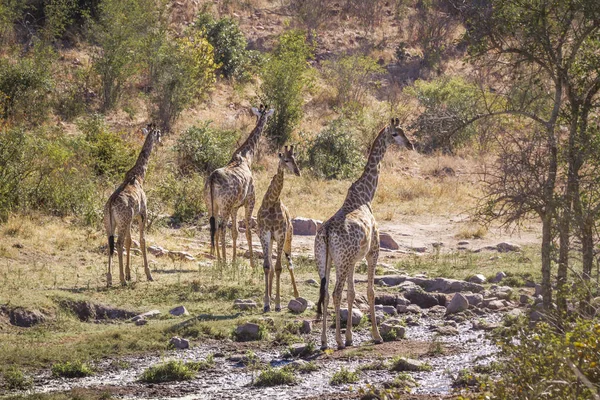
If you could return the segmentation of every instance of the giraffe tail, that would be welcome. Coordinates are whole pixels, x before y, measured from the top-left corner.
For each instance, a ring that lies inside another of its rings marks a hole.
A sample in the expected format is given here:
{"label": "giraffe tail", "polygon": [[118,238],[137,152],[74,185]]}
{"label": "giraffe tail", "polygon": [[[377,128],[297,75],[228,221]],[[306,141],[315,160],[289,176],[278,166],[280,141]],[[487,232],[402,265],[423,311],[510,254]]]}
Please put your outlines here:
{"label": "giraffe tail", "polygon": [[215,244],[216,224],[216,220],[214,214],[214,199],[213,195],[214,189],[214,185],[212,175],[209,178],[210,201],[211,203],[211,215],[209,219],[210,228],[211,246],[211,253],[214,253]]}
{"label": "giraffe tail", "polygon": [[115,244],[115,238],[114,234],[115,230],[114,221],[112,210],[112,204],[109,203],[108,208],[108,225],[107,227],[109,251],[109,255],[113,255],[114,254]]}
{"label": "giraffe tail", "polygon": [[317,316],[320,317],[323,313],[323,308],[324,302],[326,295],[327,278],[329,277],[330,268],[329,251],[329,233],[327,227],[328,226],[324,226],[324,231],[325,253],[325,263],[323,276],[321,276],[320,286],[320,290],[319,299],[317,305]]}

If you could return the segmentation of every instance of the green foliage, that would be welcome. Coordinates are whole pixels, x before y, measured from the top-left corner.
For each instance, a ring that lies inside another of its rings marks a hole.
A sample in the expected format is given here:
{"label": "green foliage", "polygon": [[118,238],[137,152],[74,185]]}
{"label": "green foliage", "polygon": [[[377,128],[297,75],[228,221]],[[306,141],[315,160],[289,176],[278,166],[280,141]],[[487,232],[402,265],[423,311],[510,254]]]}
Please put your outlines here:
{"label": "green foliage", "polygon": [[31,387],[33,383],[31,378],[27,377],[18,367],[12,366],[3,372],[4,383],[4,387],[9,390],[25,390]]}
{"label": "green foliage", "polygon": [[156,383],[176,381],[182,381],[194,379],[196,375],[195,371],[188,364],[181,361],[170,361],[165,363],[152,366],[145,370],[139,378],[140,381],[148,383]]}
{"label": "green foliage", "polygon": [[363,107],[373,79],[376,74],[381,74],[386,71],[377,64],[375,60],[367,56],[355,55],[347,56],[331,61],[327,61],[323,63],[323,72],[326,79],[336,90],[335,104],[339,107],[343,107],[352,110]]}
{"label": "green foliage", "polygon": [[195,99],[203,98],[213,85],[216,79],[215,71],[218,66],[214,61],[213,46],[203,37],[201,32],[196,32],[192,35],[173,39],[165,38],[161,46],[153,57],[152,64],[153,69],[152,78],[154,88],[152,96],[154,109],[153,114],[163,130],[169,131],[176,119],[185,108],[192,104]]}
{"label": "green foliage", "polygon": [[430,81],[417,80],[414,86],[407,88],[407,92],[417,98],[425,110],[418,118],[413,126],[416,130],[419,146],[425,151],[429,152],[439,150],[450,152],[470,142],[477,132],[477,124],[464,125],[467,120],[478,114],[482,106],[482,95],[476,86],[467,82],[460,78],[452,78],[445,77]]}
{"label": "green foliage", "polygon": [[269,367],[261,372],[258,377],[254,384],[255,386],[262,387],[267,387],[285,385],[291,385],[296,383],[296,378],[292,371],[282,368],[277,369]]}
{"label": "green foliage", "polygon": [[53,377],[64,377],[69,378],[84,377],[88,376],[93,375],[93,370],[86,364],[80,361],[71,362],[68,361],[63,363],[56,363],[52,365],[51,370]]}
{"label": "green foliage", "polygon": [[358,142],[354,139],[350,125],[344,119],[338,119],[333,121],[308,143],[306,153],[301,155],[300,160],[302,168],[308,168],[317,176],[327,179],[344,179],[354,177],[359,170],[363,161],[363,157],[360,151]]}
{"label": "green foliage", "polygon": [[209,354],[206,359],[202,361],[192,362],[187,363],[187,366],[194,371],[203,371],[207,370],[212,369],[215,367],[214,357],[213,354]]}
{"label": "green foliage", "polygon": [[412,363],[404,357],[398,357],[393,358],[391,363],[390,370],[395,371],[431,371],[432,367],[428,363],[415,364],[417,363]]}
{"label": "green foliage", "polygon": [[566,323],[562,332],[545,323],[539,323],[531,329],[526,321],[515,324],[505,330],[499,341],[502,356],[504,360],[499,366],[500,378],[488,383],[487,389],[493,399],[523,398],[528,399],[589,399],[593,398],[591,389],[583,381],[587,381],[597,392],[600,382],[600,324],[598,320],[590,320],[578,317],[572,323]]}
{"label": "green foliage", "polygon": [[197,172],[203,174],[209,174],[216,169],[225,166],[229,160],[239,136],[239,132],[231,130],[223,130],[211,127],[211,122],[209,121],[202,125],[189,128],[180,136],[175,146],[177,154],[178,165],[181,172],[185,174],[193,172]]}
{"label": "green foliage", "polygon": [[162,176],[156,188],[152,193],[152,197],[159,198],[161,203],[169,206],[175,223],[184,223],[191,222],[197,218],[201,213],[205,211],[204,190],[204,179],[200,174],[192,173],[185,175],[171,172]]}
{"label": "green foliage", "polygon": [[357,371],[351,371],[343,367],[340,370],[334,373],[330,381],[330,385],[340,385],[345,384],[354,383],[358,382],[359,378]]}
{"label": "green foliage", "polygon": [[210,13],[202,12],[196,20],[196,27],[205,32],[206,39],[214,47],[214,57],[215,61],[219,66],[219,71],[227,78],[234,78],[238,80],[246,80],[250,77],[249,72],[249,68],[251,63],[252,53],[246,49],[247,45],[247,41],[237,22],[234,19],[227,17],[215,20]]}
{"label": "green foliage", "polygon": [[271,140],[275,146],[279,147],[288,142],[293,131],[303,116],[303,95],[307,87],[311,85],[312,79],[307,61],[312,56],[313,48],[307,41],[303,32],[294,30],[290,30],[282,34],[279,38],[279,43],[271,56],[267,60],[260,74],[262,80],[260,100],[269,107],[275,109],[275,113],[269,121],[265,133]]}

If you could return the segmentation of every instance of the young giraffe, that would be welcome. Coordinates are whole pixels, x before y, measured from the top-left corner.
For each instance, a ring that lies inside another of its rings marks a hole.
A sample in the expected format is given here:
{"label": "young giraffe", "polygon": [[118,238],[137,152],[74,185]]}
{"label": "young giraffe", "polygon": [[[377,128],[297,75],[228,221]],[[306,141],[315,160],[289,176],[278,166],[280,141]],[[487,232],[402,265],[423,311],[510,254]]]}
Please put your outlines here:
{"label": "young giraffe", "polygon": [[[264,257],[263,261],[265,280],[264,313],[270,311],[270,300],[274,273],[276,273],[276,286],[275,311],[281,311],[280,300],[280,277],[282,269],[282,253],[285,253],[295,297],[298,298],[298,292],[293,271],[293,266],[291,258],[291,247],[293,232],[290,213],[287,208],[280,200],[280,196],[283,186],[285,169],[297,176],[301,175],[295,159],[294,146],[285,146],[283,153],[279,153],[278,171],[273,178],[265,194],[257,215],[258,231],[262,246]],[[277,244],[277,257],[274,272],[272,266],[272,253],[274,240]]]}
{"label": "young giraffe", "polygon": [[[240,207],[245,206],[246,237],[249,249],[251,267],[254,267],[251,231],[250,227],[250,220],[255,203],[255,193],[251,165],[259,140],[268,118],[273,114],[274,110],[268,110],[261,105],[259,109],[252,108],[253,113],[258,117],[256,126],[247,139],[234,153],[228,165],[212,172],[206,181],[205,188],[205,198],[210,215],[211,256],[216,246],[217,260],[221,262],[221,255],[219,251],[219,237],[222,242],[222,252],[223,262],[226,262],[225,234],[227,221],[231,216],[232,224],[231,230],[232,234],[233,250],[232,262],[236,261],[236,248],[238,232],[237,225],[237,214]],[[217,228],[217,218],[219,223]]]}
{"label": "young giraffe", "polygon": [[[352,345],[352,308],[355,297],[354,282],[354,267],[356,263],[366,257],[368,265],[368,298],[372,327],[372,336],[376,344],[383,342],[375,321],[374,294],[374,277],[379,251],[379,233],[371,206],[377,187],[381,161],[389,144],[395,143],[410,149],[415,149],[405,135],[397,119],[392,119],[391,124],[380,131],[373,144],[363,174],[349,189],[342,207],[327,221],[321,225],[316,234],[314,251],[320,277],[320,294],[317,310],[317,317],[323,317],[322,340],[322,349],[327,348],[327,310],[329,299],[328,287],[332,261],[336,268],[336,282],[333,294],[336,318],[336,341],[339,349]],[[348,313],[345,346],[341,339],[340,328],[340,304],[345,280],[348,282],[347,298],[348,304]]]}
{"label": "young giraffe", "polygon": [[[147,218],[147,202],[145,193],[143,189],[143,185],[150,155],[155,142],[161,143],[161,132],[152,124],[148,124],[147,128],[142,128],[146,138],[135,165],[126,173],[124,181],[109,198],[104,208],[104,223],[108,237],[109,249],[109,254],[107,278],[107,286],[112,286],[112,258],[115,246],[114,236],[115,230],[119,233],[116,245],[118,254],[120,281],[122,285],[131,280],[130,265],[131,231],[131,226],[133,219],[139,216],[140,245],[143,256],[144,269],[148,280],[153,281],[148,265],[144,231]],[[123,246],[124,242],[127,253],[125,275],[123,269]]]}

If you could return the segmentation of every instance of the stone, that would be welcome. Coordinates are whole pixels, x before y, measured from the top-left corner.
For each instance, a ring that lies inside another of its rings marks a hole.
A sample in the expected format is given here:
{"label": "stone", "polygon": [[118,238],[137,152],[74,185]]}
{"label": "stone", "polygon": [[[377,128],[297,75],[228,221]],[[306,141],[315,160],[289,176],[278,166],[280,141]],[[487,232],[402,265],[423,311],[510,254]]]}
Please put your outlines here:
{"label": "stone", "polygon": [[257,308],[257,304],[253,300],[247,299],[236,299],[234,302],[234,307],[239,309],[242,310],[251,310]]}
{"label": "stone", "polygon": [[307,307],[307,305],[306,301],[302,302],[297,299],[291,299],[288,304],[288,309],[292,312],[298,314],[299,314],[305,311]]}
{"label": "stone", "polygon": [[469,305],[477,306],[478,305],[483,301],[483,295],[478,293],[465,293],[464,295],[467,300],[469,303]]}
{"label": "stone", "polygon": [[261,339],[261,332],[260,325],[253,323],[249,322],[241,325],[236,328],[235,334],[237,341],[253,341]]}
{"label": "stone", "polygon": [[387,275],[385,276],[377,277],[376,276],[374,280],[375,284],[380,284],[380,282],[384,282],[387,286],[396,286],[406,281],[407,277],[406,275]]}
{"label": "stone", "polygon": [[380,243],[380,248],[382,248],[392,250],[397,250],[400,248],[399,244],[395,241],[389,233],[381,232],[379,233]]}
{"label": "stone", "polygon": [[470,244],[470,242],[465,240],[461,241],[460,240],[457,244],[457,245],[462,246],[466,246]]}
{"label": "stone", "polygon": [[506,242],[503,242],[498,244],[497,245],[496,247],[499,252],[517,252],[521,251],[521,247],[518,245]]}
{"label": "stone", "polygon": [[499,325],[494,323],[489,323],[483,320],[473,321],[472,328],[474,330],[479,330],[490,331],[499,327]]}
{"label": "stone", "polygon": [[137,326],[141,326],[146,325],[148,321],[145,319],[142,318],[137,320],[136,319],[135,324]]}
{"label": "stone", "polygon": [[158,310],[151,310],[144,313],[136,315],[132,319],[134,322],[140,319],[146,319],[155,317],[161,314],[162,313]]}
{"label": "stone", "polygon": [[457,328],[452,326],[442,325],[444,326],[439,326],[435,327],[434,331],[441,335],[446,336],[454,336],[459,334],[459,332]]}
{"label": "stone", "polygon": [[294,369],[299,369],[308,364],[308,361],[300,359],[296,360],[295,360],[286,365],[287,366]]}
{"label": "stone", "polygon": [[[385,316],[383,312],[379,310],[376,310],[375,313],[375,320],[377,325],[381,324],[385,319]],[[367,317],[370,322],[371,320],[371,315],[367,313]]]}
{"label": "stone", "polygon": [[396,362],[395,365],[396,368],[394,370],[399,372],[406,371],[421,371],[426,368],[426,364],[420,361],[402,357],[400,362]]}
{"label": "stone", "polygon": [[513,291],[512,287],[506,286],[495,286],[495,285],[490,288],[490,292],[489,293],[491,297],[496,297],[496,298],[504,300],[509,299]]}
{"label": "stone", "polygon": [[483,274],[476,274],[472,276],[471,276],[468,281],[472,283],[481,284],[482,284],[486,283],[487,279],[486,278]]}
{"label": "stone", "polygon": [[166,255],[170,252],[169,251],[161,247],[156,245],[152,245],[147,247],[148,252],[149,252],[156,257],[161,257]]}
{"label": "stone", "polygon": [[9,315],[9,319],[11,324],[15,326],[22,327],[32,327],[39,324],[43,323],[47,321],[47,316],[38,310],[30,310],[19,307],[14,309],[10,310]]}
{"label": "stone", "polygon": [[542,294],[542,286],[539,284],[535,284],[535,289],[534,296],[541,296]]}
{"label": "stone", "polygon": [[530,313],[530,320],[536,322],[541,320],[544,319],[544,314],[543,314],[539,311],[535,310]]}
{"label": "stone", "polygon": [[375,308],[376,311],[380,311],[384,314],[391,315],[397,315],[397,311],[395,307],[390,305],[376,305]]}
{"label": "stone", "polygon": [[307,356],[310,355],[309,346],[305,343],[294,343],[296,344],[292,344],[289,348],[290,354],[295,357],[303,356]]}
{"label": "stone", "polygon": [[519,300],[520,303],[523,304],[529,304],[531,301],[532,303],[532,297],[526,294],[521,294]]}
{"label": "stone", "polygon": [[496,310],[503,309],[505,306],[504,302],[501,300],[493,300],[489,302],[488,301],[487,307],[491,309],[492,310]]}
{"label": "stone", "polygon": [[406,305],[398,305],[396,308],[398,314],[408,313],[408,306]]}
{"label": "stone", "polygon": [[390,320],[382,323],[379,327],[380,334],[382,335],[384,339],[387,337],[394,336],[395,339],[400,339],[404,338],[406,330],[401,324],[399,320],[393,319],[395,320]]}
{"label": "stone", "polygon": [[418,305],[412,304],[408,306],[406,306],[406,310],[405,312],[417,314],[422,314],[423,312],[423,310]]}
{"label": "stone", "polygon": [[490,283],[497,283],[499,282],[506,277],[506,274],[503,272],[501,271],[497,273],[494,278],[490,279]]}
{"label": "stone", "polygon": [[431,313],[446,313],[446,307],[444,306],[438,305],[430,308],[429,311]]}
{"label": "stone", "polygon": [[318,286],[319,286],[319,284],[316,280],[311,278],[311,279],[306,280],[305,283],[309,285]]}
{"label": "stone", "polygon": [[189,315],[189,313],[185,307],[186,306],[181,305],[169,310],[169,313],[174,316]]}
{"label": "stone", "polygon": [[468,299],[460,293],[455,293],[455,294],[450,302],[447,306],[446,310],[446,314],[452,314],[456,313],[461,312],[468,309],[469,305]]}
{"label": "stone", "polygon": [[398,300],[400,296],[392,294],[389,294],[385,293],[387,294],[383,294],[377,295],[375,297],[375,304],[378,305],[382,305],[395,306],[398,304]]}
{"label": "stone", "polygon": [[[353,307],[352,312],[352,318],[351,316],[353,326],[357,326],[361,321],[363,317],[363,313],[359,310]],[[348,309],[346,308],[342,308],[341,307],[340,312],[341,323],[346,323],[346,322],[348,318]]]}
{"label": "stone", "polygon": [[430,308],[437,305],[445,305],[446,300],[445,296],[438,294],[433,294],[425,292],[420,289],[414,289],[408,291],[404,293],[404,297],[410,300],[411,304],[417,305],[422,308]]}
{"label": "stone", "polygon": [[427,292],[453,293],[460,292],[471,291],[469,292],[479,293],[483,291],[484,287],[480,284],[458,280],[445,278],[435,278],[433,279],[429,279],[423,283],[423,286]]}
{"label": "stone", "polygon": [[173,261],[195,261],[195,256],[194,258],[191,254],[184,251],[169,251],[168,254],[169,258]]}
{"label": "stone", "polygon": [[174,348],[179,349],[188,349],[189,347],[189,341],[186,339],[178,337],[172,337],[169,342]]}
{"label": "stone", "polygon": [[299,331],[299,333],[304,334],[310,334],[312,330],[312,324],[310,320],[302,320],[301,325]]}
{"label": "stone", "polygon": [[311,236],[316,234],[318,227],[323,223],[320,221],[308,218],[297,217],[292,219],[293,233],[295,235],[307,235]]}

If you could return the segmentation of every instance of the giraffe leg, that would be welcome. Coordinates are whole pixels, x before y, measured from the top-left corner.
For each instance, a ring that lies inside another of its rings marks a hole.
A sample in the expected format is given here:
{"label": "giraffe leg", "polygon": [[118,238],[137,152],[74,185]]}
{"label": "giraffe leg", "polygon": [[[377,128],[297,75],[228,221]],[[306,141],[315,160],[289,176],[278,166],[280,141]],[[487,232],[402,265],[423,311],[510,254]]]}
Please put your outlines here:
{"label": "giraffe leg", "polygon": [[217,261],[219,264],[221,261],[221,256],[219,247],[220,227],[220,219],[218,215],[214,218],[216,218],[216,222],[215,241],[215,246]]}
{"label": "giraffe leg", "polygon": [[145,229],[146,217],[144,214],[140,220],[139,231],[140,229],[140,245],[143,257],[144,270],[148,281],[153,281],[153,277],[149,268],[147,257],[147,253],[145,235]]}
{"label": "giraffe leg", "polygon": [[273,238],[273,234],[274,233],[270,232],[270,240],[269,240],[267,253],[265,253],[268,258],[268,260],[270,267],[269,272],[268,293],[270,298],[272,298],[273,291],[272,290],[272,286],[274,274],[274,270],[272,265],[273,243],[274,242]]}
{"label": "giraffe leg", "polygon": [[288,265],[288,269],[290,273],[292,286],[293,287],[294,297],[298,298],[299,296],[295,279],[294,272],[294,267],[292,262],[291,253],[291,246],[293,234],[293,228],[290,222],[287,227],[286,232],[285,241],[283,249]]}
{"label": "giraffe leg", "polygon": [[327,325],[328,308],[329,300],[329,287],[331,264],[331,258],[326,255],[327,251],[324,233],[319,231],[315,237],[314,250],[315,259],[321,283],[320,294],[317,312],[317,319],[322,318],[321,346],[321,350],[325,350],[328,346],[327,333],[328,326]]}
{"label": "giraffe leg", "polygon": [[227,221],[230,213],[224,212],[219,229],[220,227],[220,238],[222,242],[221,246],[222,248],[222,260],[225,265],[227,263],[226,250],[226,239],[225,241],[226,229]]}
{"label": "giraffe leg", "polygon": [[350,268],[348,272],[347,284],[348,284],[347,294],[348,310],[348,315],[346,333],[346,337],[345,346],[352,346],[353,342],[352,333],[352,315],[353,305],[355,297],[354,278],[354,268]]}
{"label": "giraffe leg", "polygon": [[[335,309],[336,321],[336,342],[339,349],[344,349],[345,347],[342,341],[341,336],[341,318],[340,313],[342,293],[347,274],[348,269],[349,265],[341,265],[336,271],[336,283],[332,295]],[[351,322],[352,315],[348,314],[348,318]]]}
{"label": "giraffe leg", "polygon": [[119,274],[121,285],[125,285],[125,279],[123,265],[123,250],[124,240],[125,234],[126,236],[125,230],[120,229],[116,244],[118,258],[119,264]]}
{"label": "giraffe leg", "polygon": [[126,257],[125,270],[125,280],[127,281],[131,281],[130,264],[131,266],[131,255],[130,253],[132,240],[131,239],[131,231],[128,231],[125,240],[125,248],[127,253]]}
{"label": "giraffe leg", "polygon": [[253,211],[255,204],[255,196],[253,186],[251,186],[251,191],[248,196],[245,207],[245,213],[246,233],[246,237],[249,250],[250,262],[251,268],[254,268],[254,262],[252,242],[252,232],[250,228],[250,224]]}
{"label": "giraffe leg", "polygon": [[269,251],[271,239],[271,231],[259,231],[259,237],[260,239],[264,257],[263,264],[265,283],[264,307],[263,310],[265,312],[270,312],[270,298],[269,285],[271,265],[271,259]]}
{"label": "giraffe leg", "polygon": [[329,286],[329,279],[327,279],[325,286],[325,295],[323,299],[322,322],[321,345],[321,350],[324,350],[328,348],[327,339],[327,331],[328,327],[327,324],[327,315],[328,315],[327,311],[330,297],[328,288]]}
{"label": "giraffe leg", "polygon": [[374,275],[379,253],[379,239],[378,232],[375,231],[371,247],[366,256],[368,267],[368,285],[367,292],[372,328],[372,338],[377,345],[384,342],[381,336],[376,322],[375,309]]}
{"label": "giraffe leg", "polygon": [[108,269],[107,274],[106,279],[107,277],[107,287],[113,286],[112,285],[112,263],[113,253],[109,247]]}
{"label": "giraffe leg", "polygon": [[239,230],[238,232],[237,220],[237,216],[239,208],[237,209],[233,209],[232,212],[231,217],[232,225],[231,230],[232,238],[233,250],[232,259],[232,263],[235,263],[237,256],[237,241]]}
{"label": "giraffe leg", "polygon": [[284,238],[280,237],[277,244],[277,256],[275,268],[276,282],[275,310],[277,312],[281,311],[280,296],[280,278],[282,270],[282,256],[284,244]]}

